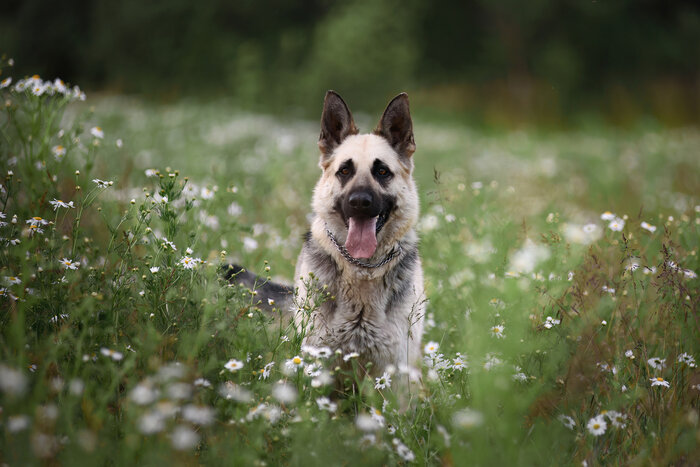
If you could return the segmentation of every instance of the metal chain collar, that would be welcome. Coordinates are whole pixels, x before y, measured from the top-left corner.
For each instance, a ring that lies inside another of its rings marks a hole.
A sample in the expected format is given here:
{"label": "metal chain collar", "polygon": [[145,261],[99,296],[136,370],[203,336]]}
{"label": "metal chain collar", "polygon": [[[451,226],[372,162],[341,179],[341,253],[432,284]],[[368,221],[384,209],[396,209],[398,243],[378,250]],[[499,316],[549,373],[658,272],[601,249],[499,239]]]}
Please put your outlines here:
{"label": "metal chain collar", "polygon": [[330,230],[326,226],[326,232],[329,238],[343,257],[349,262],[357,266],[370,269],[380,267],[388,263],[400,254],[401,254],[402,250],[401,244],[399,243],[392,249],[382,261],[374,264],[369,264],[351,256],[347,250],[343,245],[340,245]]}

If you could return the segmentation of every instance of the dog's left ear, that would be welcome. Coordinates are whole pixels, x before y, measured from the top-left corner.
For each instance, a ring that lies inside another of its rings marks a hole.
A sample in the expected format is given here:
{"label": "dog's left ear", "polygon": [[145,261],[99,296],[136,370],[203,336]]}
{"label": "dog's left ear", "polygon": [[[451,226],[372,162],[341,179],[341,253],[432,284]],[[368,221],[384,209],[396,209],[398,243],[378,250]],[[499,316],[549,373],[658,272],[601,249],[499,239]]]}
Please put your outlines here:
{"label": "dog's left ear", "polygon": [[397,152],[401,156],[410,158],[416,149],[413,133],[412,122],[409,109],[409,101],[406,93],[401,93],[390,102],[384,112],[378,125],[374,131],[374,134],[384,137]]}

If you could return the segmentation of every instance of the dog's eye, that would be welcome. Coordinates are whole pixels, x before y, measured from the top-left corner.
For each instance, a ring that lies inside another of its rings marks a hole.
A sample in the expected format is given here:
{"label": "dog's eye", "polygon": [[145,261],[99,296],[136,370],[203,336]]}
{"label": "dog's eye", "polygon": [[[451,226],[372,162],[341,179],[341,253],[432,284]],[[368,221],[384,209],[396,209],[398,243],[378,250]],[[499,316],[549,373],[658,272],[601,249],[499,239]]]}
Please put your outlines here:
{"label": "dog's eye", "polygon": [[346,167],[345,167],[340,170],[340,174],[346,176],[350,174],[350,170]]}
{"label": "dog's eye", "polygon": [[384,168],[380,168],[377,173],[381,176],[386,176],[388,173],[389,172],[385,169]]}

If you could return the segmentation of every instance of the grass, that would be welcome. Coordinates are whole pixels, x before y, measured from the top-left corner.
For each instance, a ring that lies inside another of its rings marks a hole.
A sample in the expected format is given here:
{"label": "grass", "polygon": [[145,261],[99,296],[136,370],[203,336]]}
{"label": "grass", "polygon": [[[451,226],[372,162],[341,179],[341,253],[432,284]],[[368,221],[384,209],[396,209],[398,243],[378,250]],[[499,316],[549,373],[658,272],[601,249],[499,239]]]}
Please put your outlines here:
{"label": "grass", "polygon": [[[422,203],[421,248],[429,300],[421,387],[408,411],[400,411],[393,393],[358,372],[336,375],[335,354],[325,359],[300,350],[302,335],[256,309],[256,296],[222,281],[218,268],[229,261],[243,264],[263,275],[290,282],[307,220],[311,192],[317,176],[317,123],[242,113],[229,103],[179,103],[162,107],[118,97],[81,101],[46,89],[38,97],[14,84],[3,89],[1,164],[3,173],[0,266],[0,460],[7,464],[233,464],[237,465],[456,464],[499,465],[692,464],[698,460],[700,377],[694,359],[700,352],[698,313],[698,231],[700,227],[700,133],[697,129],[543,134],[532,131],[493,134],[416,117],[416,174]],[[331,374],[347,381],[348,393],[337,399],[327,382]],[[360,128],[373,128],[374,120],[358,114]],[[73,201],[73,207],[53,209],[53,200]],[[295,355],[305,366],[292,369]],[[101,188],[93,179],[114,182]]]}

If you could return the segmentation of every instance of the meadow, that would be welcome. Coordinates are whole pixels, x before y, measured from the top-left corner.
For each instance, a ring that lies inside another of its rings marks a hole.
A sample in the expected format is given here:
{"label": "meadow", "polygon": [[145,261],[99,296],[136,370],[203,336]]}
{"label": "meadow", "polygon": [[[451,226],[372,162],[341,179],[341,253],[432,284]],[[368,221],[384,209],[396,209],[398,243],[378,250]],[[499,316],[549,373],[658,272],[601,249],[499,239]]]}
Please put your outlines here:
{"label": "meadow", "polygon": [[[698,464],[700,377],[695,358],[700,357],[698,234],[700,230],[700,132],[697,128],[620,130],[606,127],[566,132],[480,130],[414,111],[416,176],[421,198],[420,245],[428,298],[423,366],[394,370],[375,380],[357,371],[338,374],[337,361],[354,359],[340,349],[302,348],[302,334],[259,309],[257,296],[222,279],[222,266],[235,261],[266,277],[290,283],[307,222],[311,193],[318,174],[318,122],[244,112],[230,102],[181,101],[159,105],[121,96],[89,96],[59,80],[15,77],[1,81],[0,161],[0,461],[5,465],[197,465],[507,465]],[[402,370],[421,381],[408,410],[401,410],[391,386]],[[355,114],[360,130],[374,128],[382,102],[374,115]],[[331,386],[336,377],[347,382],[340,398]],[[299,306],[310,311],[325,296]]]}

